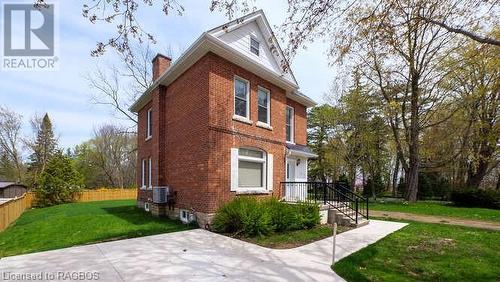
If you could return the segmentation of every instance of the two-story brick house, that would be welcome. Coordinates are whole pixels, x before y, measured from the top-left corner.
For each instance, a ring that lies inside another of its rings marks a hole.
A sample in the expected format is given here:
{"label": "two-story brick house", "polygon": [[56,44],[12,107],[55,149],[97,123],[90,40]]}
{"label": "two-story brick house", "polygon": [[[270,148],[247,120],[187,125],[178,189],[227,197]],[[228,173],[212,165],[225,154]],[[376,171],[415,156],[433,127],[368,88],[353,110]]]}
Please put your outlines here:
{"label": "two-story brick house", "polygon": [[[167,56],[157,55],[153,61],[153,85],[132,105],[131,110],[138,113],[138,160],[137,183],[139,187],[137,203],[139,207],[151,210],[154,214],[185,218],[192,210],[201,226],[210,221],[211,217],[221,203],[239,195],[272,195],[279,198],[284,196],[280,183],[286,181],[307,181],[307,159],[316,156],[306,147],[307,135],[307,108],[316,105],[313,100],[301,93],[291,70],[284,71],[286,63],[281,50],[262,11],[258,11],[203,33],[174,64]],[[153,188],[167,185],[171,193],[175,192],[175,209],[171,210],[152,202]]]}

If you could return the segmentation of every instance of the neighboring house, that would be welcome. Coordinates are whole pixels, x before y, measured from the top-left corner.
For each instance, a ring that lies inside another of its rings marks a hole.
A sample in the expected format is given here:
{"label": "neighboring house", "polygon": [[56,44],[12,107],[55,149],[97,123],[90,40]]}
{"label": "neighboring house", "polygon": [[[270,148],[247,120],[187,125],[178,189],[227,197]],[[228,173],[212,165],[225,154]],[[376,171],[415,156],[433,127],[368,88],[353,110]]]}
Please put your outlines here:
{"label": "neighboring house", "polygon": [[12,182],[0,181],[0,198],[13,198],[22,196],[25,193],[29,191],[25,185],[14,182]]}
{"label": "neighboring house", "polygon": [[[316,156],[307,146],[307,108],[316,104],[312,99],[299,92],[299,87],[291,70],[284,71],[286,61],[263,12],[258,11],[203,33],[174,64],[170,58],[159,54],[153,60],[153,85],[131,106],[131,110],[138,113],[138,160],[137,183],[139,187],[137,205],[157,215],[168,215],[186,220],[192,210],[201,226],[210,221],[213,214],[222,203],[240,195],[270,195],[280,198],[285,197],[281,182],[307,181],[307,169],[308,159]],[[168,208],[163,204],[155,203],[153,193],[156,187],[169,187],[169,193],[175,202]]]}

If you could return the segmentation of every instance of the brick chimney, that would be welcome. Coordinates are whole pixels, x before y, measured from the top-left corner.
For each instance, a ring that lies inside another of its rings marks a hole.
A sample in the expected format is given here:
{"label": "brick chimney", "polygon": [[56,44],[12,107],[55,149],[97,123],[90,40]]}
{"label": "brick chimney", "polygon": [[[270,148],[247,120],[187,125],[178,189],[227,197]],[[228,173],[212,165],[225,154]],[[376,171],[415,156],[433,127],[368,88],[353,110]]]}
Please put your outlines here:
{"label": "brick chimney", "polygon": [[168,57],[159,53],[153,58],[152,63],[152,71],[153,81],[156,81],[170,66],[171,62],[171,58]]}

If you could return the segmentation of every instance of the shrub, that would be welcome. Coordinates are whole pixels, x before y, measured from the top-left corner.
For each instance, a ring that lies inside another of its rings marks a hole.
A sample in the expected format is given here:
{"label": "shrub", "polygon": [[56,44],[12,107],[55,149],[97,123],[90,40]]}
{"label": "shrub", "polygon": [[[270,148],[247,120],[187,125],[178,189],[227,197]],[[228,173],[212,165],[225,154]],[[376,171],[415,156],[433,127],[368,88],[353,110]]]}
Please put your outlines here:
{"label": "shrub", "polygon": [[74,201],[76,193],[80,191],[83,184],[82,176],[76,171],[70,158],[59,152],[50,159],[45,170],[41,175],[38,187],[35,189],[36,201],[36,205],[40,207],[55,205]]}
{"label": "shrub", "polygon": [[312,228],[318,224],[320,223],[320,221],[319,206],[314,204],[300,203],[294,206],[294,207],[298,212],[298,216],[297,225],[296,229],[308,229]]}
{"label": "shrub", "polygon": [[212,224],[213,229],[217,232],[226,233],[233,233],[238,234],[242,233],[247,236],[263,235],[267,234],[272,230],[270,216],[266,207],[259,203],[257,199],[252,197],[239,197],[225,204],[217,211]]}
{"label": "shrub", "polygon": [[[440,200],[448,199],[451,188],[451,185],[447,179],[434,172],[420,172],[418,180],[418,192],[417,196],[419,200],[436,199],[442,199]],[[401,179],[398,185],[398,191],[401,195],[405,195],[406,191],[406,183],[404,178]]]}
{"label": "shrub", "polygon": [[292,206],[288,204],[281,202],[274,198],[272,198],[266,202],[270,215],[271,220],[271,224],[276,232],[281,232],[291,229],[289,228],[296,229],[295,225],[297,224],[297,220],[295,217],[296,213],[294,211]]}
{"label": "shrub", "polygon": [[500,209],[500,191],[496,190],[489,190],[467,189],[469,190],[453,191],[451,194],[451,200],[454,204],[458,206],[471,207],[480,207],[485,208]]}
{"label": "shrub", "polygon": [[374,179],[370,177],[367,181],[363,188],[362,194],[366,197],[376,197],[381,196],[384,192],[386,188],[380,176],[380,175],[374,178]]}
{"label": "shrub", "polygon": [[319,207],[316,205],[304,203],[293,205],[281,202],[274,198],[264,199],[259,200],[253,197],[239,197],[221,206],[217,212],[212,223],[212,227],[214,231],[222,233],[231,233],[237,235],[242,234],[249,237],[268,234],[272,232],[281,232],[290,230],[307,229],[315,226],[320,222]]}

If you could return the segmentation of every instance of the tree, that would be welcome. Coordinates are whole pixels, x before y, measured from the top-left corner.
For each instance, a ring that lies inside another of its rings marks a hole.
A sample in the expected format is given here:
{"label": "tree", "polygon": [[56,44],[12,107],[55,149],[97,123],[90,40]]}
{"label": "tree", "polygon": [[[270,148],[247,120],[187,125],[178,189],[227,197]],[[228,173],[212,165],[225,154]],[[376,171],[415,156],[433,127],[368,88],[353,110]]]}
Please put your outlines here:
{"label": "tree", "polygon": [[328,157],[329,147],[329,143],[331,140],[331,136],[336,116],[335,111],[336,109],[326,104],[312,108],[308,115],[308,144],[318,156],[316,159],[312,160],[309,166],[309,176],[313,179],[319,179],[324,182],[326,182],[328,177],[331,173],[333,163],[328,160],[332,160]]}
{"label": "tree", "polygon": [[118,65],[113,65],[105,67],[97,65],[94,70],[86,74],[84,78],[86,79],[91,90],[91,100],[96,104],[110,107],[115,114],[120,118],[130,121],[137,124],[137,114],[128,110],[132,103],[150,87],[153,83],[151,74],[152,68],[152,61],[154,54],[149,45],[141,45],[129,50],[135,55],[129,59],[122,53],[118,53],[120,60]]}
{"label": "tree", "polygon": [[423,13],[433,16],[435,9],[431,2],[409,2],[404,5],[393,1],[380,1],[378,5],[366,3],[365,7],[352,12],[346,21],[351,33],[340,32],[341,37],[337,43],[343,46],[340,58],[349,58],[357,67],[366,81],[379,94],[381,109],[391,126],[399,160],[404,170],[407,187],[405,198],[410,201],[417,200],[418,184],[418,173],[420,166],[420,145],[421,131],[438,124],[443,120],[431,122],[437,109],[451,106],[449,95],[437,86],[447,72],[440,66],[440,61],[456,47],[458,42],[445,30],[437,26],[419,20],[419,15]]}
{"label": "tree", "polygon": [[36,205],[42,207],[55,205],[74,201],[76,195],[81,189],[83,185],[83,178],[76,170],[70,158],[66,156],[60,151],[56,151],[46,165],[46,167],[43,171],[40,176],[39,182],[35,189],[36,199]]}
{"label": "tree", "polygon": [[32,181],[35,186],[38,184],[38,180],[39,176],[43,173],[48,163],[52,156],[56,153],[57,145],[57,140],[54,135],[52,124],[49,117],[47,113],[46,113],[41,120],[36,118],[33,119],[32,124],[33,128],[36,133],[35,139],[29,143],[32,153],[29,158],[30,159],[29,170],[31,173]]}
{"label": "tree", "polygon": [[498,25],[499,18],[498,13],[497,0],[425,0],[407,1],[385,0],[370,1],[364,0],[360,1],[354,0],[326,0],[322,1],[310,0],[288,0],[287,18],[281,27],[283,34],[282,38],[287,44],[286,52],[288,59],[293,58],[297,50],[318,38],[330,38],[332,43],[330,49],[332,55],[344,54],[349,48],[350,43],[355,41],[349,34],[357,29],[355,25],[361,24],[365,21],[369,20],[375,23],[373,31],[377,31],[377,26],[383,27],[387,21],[391,21],[391,14],[398,10],[405,10],[410,11],[412,6],[419,8],[408,14],[408,20],[417,25],[440,29],[486,44],[490,44],[494,46],[500,46],[499,34],[488,36],[479,33],[487,34],[488,30]]}
{"label": "tree", "polygon": [[6,107],[0,105],[0,161],[3,169],[0,172],[0,177],[8,179],[14,179],[20,182],[23,178],[24,165],[23,164],[21,148],[22,147],[21,140],[21,134],[22,116],[12,111]]}
{"label": "tree", "polygon": [[135,185],[136,149],[136,139],[135,134],[131,134],[125,131],[125,127],[111,124],[103,124],[94,131],[94,137],[90,140],[76,147],[73,153],[77,169],[85,176],[87,187],[95,188],[96,187],[131,187]]}
{"label": "tree", "polygon": [[459,94],[458,102],[462,106],[461,117],[463,119],[461,131],[461,143],[463,147],[459,153],[463,156],[464,166],[467,172],[467,178],[465,186],[469,188],[478,188],[486,174],[498,164],[500,133],[499,115],[500,111],[500,48],[489,46],[482,46],[474,42],[470,42],[454,53],[447,63],[453,66],[442,86]]}

